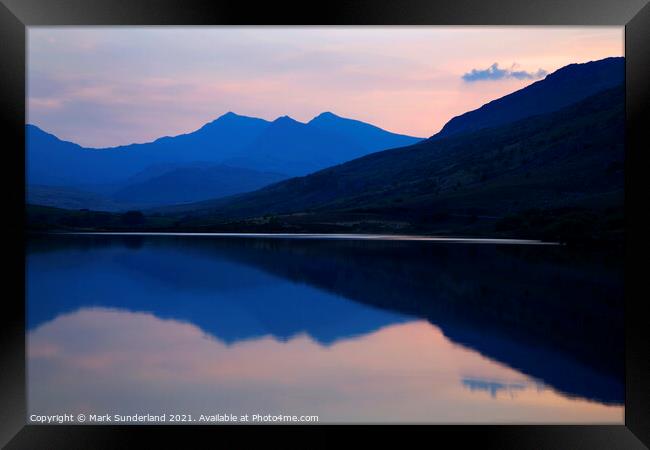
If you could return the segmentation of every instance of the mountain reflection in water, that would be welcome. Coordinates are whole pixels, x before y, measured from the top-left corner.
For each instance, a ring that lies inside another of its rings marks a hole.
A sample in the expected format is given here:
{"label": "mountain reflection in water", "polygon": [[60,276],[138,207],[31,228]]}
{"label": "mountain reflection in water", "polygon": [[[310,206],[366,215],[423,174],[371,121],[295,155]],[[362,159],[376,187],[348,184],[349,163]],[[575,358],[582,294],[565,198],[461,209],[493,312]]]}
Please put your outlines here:
{"label": "mountain reflection in water", "polygon": [[36,413],[74,408],[121,412],[126,408],[174,408],[180,412],[212,411],[246,413],[257,409],[295,414],[321,414],[321,422],[487,422],[502,421],[623,422],[622,268],[606,257],[576,255],[564,248],[406,242],[118,236],[48,236],[29,240],[27,265],[29,410]]}

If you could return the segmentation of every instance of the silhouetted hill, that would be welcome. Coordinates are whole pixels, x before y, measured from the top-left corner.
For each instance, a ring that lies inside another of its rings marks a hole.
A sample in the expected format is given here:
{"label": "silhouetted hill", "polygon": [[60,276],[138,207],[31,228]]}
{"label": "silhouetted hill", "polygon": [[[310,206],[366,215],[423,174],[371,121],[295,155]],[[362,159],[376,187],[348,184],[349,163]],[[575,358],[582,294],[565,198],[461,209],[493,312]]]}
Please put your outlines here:
{"label": "silhouetted hill", "polygon": [[377,150],[415,143],[421,139],[390,133],[365,123],[339,117],[331,113],[323,113],[308,123],[301,123],[287,116],[280,117],[273,122],[242,152],[242,156],[230,159],[226,162],[237,166],[253,168],[257,170],[274,171],[292,174],[304,174],[359,157]]}
{"label": "silhouetted hill", "polygon": [[[212,161],[233,156],[239,153],[254,141],[256,137],[269,126],[269,122],[262,119],[238,115],[232,112],[228,112],[215,120],[206,124],[194,132],[173,137],[162,137],[152,143],[180,153],[171,155],[175,161]],[[153,147],[147,151],[154,152],[163,150]]]}
{"label": "silhouetted hill", "polygon": [[253,170],[221,165],[216,166],[182,167],[176,168],[140,182],[130,184],[118,190],[111,198],[119,204],[125,204],[140,207],[177,203],[181,203],[231,195],[237,193],[251,191],[287,178],[283,175],[269,172],[260,172]]}
{"label": "silhouetted hill", "polygon": [[622,206],[623,184],[624,90],[618,86],[556,112],[529,118],[508,125],[441,139],[428,140],[412,146],[375,153],[304,177],[293,178],[250,193],[160,211],[182,216],[187,227],[269,217],[292,224],[308,222],[350,224],[361,221],[395,222],[400,226],[435,228],[440,220],[455,216],[498,219],[533,208],[614,208]]}
{"label": "silhouetted hill", "polygon": [[27,202],[31,204],[42,205],[72,210],[87,209],[102,211],[117,211],[121,209],[121,206],[106,196],[99,193],[91,192],[72,187],[39,185],[29,185],[26,190],[27,192]]}
{"label": "silhouetted hill", "polygon": [[450,120],[432,139],[447,137],[454,134],[470,132],[485,128],[489,128],[532,116],[555,111],[586,98],[602,90],[614,87],[623,83],[625,74],[623,57],[611,57],[606,59],[580,64],[573,64],[563,67],[541,80],[513,93],[490,102],[475,110],[465,113]]}
{"label": "silhouetted hill", "polygon": [[[69,184],[69,175],[81,168],[77,158],[86,159],[92,159],[94,155],[89,153],[89,157],[85,157],[86,149],[72,142],[64,141],[34,125],[26,124],[26,180],[28,184],[40,185],[47,184],[62,185]],[[94,181],[80,174],[81,182],[91,182]]]}
{"label": "silhouetted hill", "polygon": [[[191,133],[170,137],[164,137],[149,143],[99,149],[84,148],[74,143],[61,140],[33,125],[26,125],[27,143],[27,184],[31,185],[29,202],[49,206],[100,209],[109,211],[122,210],[134,207],[191,202],[253,190],[286,177],[272,174],[300,175],[399,144],[416,142],[421,139],[390,133],[370,125],[332,115],[325,121],[315,119],[308,125],[286,117],[280,118],[273,122],[242,116],[229,112]],[[235,170],[217,175],[213,167],[226,164]],[[177,189],[173,188],[174,179],[180,183]],[[197,177],[192,180],[191,171]],[[236,174],[242,178],[237,182]]]}
{"label": "silhouetted hill", "polygon": [[[26,125],[28,184],[74,187],[99,192],[106,185],[124,184],[132,177],[152,167],[179,166],[204,162],[209,165],[224,164],[266,172],[273,172],[300,175],[373,152],[391,147],[394,143],[417,142],[420,138],[411,138],[386,132],[379,129],[372,133],[367,132],[369,125],[359,122],[350,127],[350,120],[338,118],[342,128],[341,134],[336,131],[336,121],[329,121],[326,128],[300,123],[286,117],[271,122],[261,119],[242,116],[230,112],[207,124],[194,132],[171,137],[164,137],[148,143],[98,149],[85,148],[71,142],[64,141],[34,125]],[[355,129],[362,130],[355,134]]]}
{"label": "silhouetted hill", "polygon": [[346,160],[353,159],[368,152],[359,145],[338,134],[322,130],[297,121],[287,116],[283,116],[272,122],[246,149],[240,157],[236,157],[228,160],[229,164],[261,170],[280,171],[291,174],[305,174]]}
{"label": "silhouetted hill", "polygon": [[623,133],[623,88],[619,87],[605,91],[557,112],[525,119],[513,124],[442,139],[430,140],[411,146],[376,153],[303,177],[293,178],[251,193],[185,207],[185,211],[192,210],[241,217],[255,215],[338,209],[360,209],[378,208],[395,209],[419,208],[442,204],[455,209],[477,208],[483,212],[508,212],[526,206],[577,201],[597,193],[606,193],[622,187]]}
{"label": "silhouetted hill", "polygon": [[[623,232],[624,93],[621,72],[623,58],[609,58],[601,61],[564,67],[543,80],[462,117],[476,119],[476,126],[444,136],[438,135],[409,146],[377,152],[303,176],[272,184],[256,191],[187,204],[161,207],[145,211],[148,216],[138,228],[165,231],[345,232],[431,233],[457,235],[516,236],[566,241],[611,239],[620,243]],[[247,147],[248,160],[288,166],[286,158],[298,164],[318,164],[363,150],[355,143],[358,136],[387,144],[385,133],[365,124],[324,113],[305,125],[285,116],[269,124]],[[50,227],[104,229],[130,227],[121,218],[89,213],[67,215],[57,210],[37,209],[30,217],[30,226],[41,229]],[[486,128],[491,110],[500,121],[545,108],[557,108],[562,102],[598,89],[595,94],[557,110]],[[601,89],[618,81],[617,87]],[[530,112],[520,110],[528,103]]]}
{"label": "silhouetted hill", "polygon": [[28,183],[46,185],[75,186],[84,185],[87,189],[94,184],[120,183],[153,165],[174,163],[179,164],[201,161],[216,163],[235,155],[252,142],[257,135],[268,125],[267,121],[228,113],[192,133],[171,137],[164,137],[145,144],[137,144],[101,149],[85,148],[71,142],[63,141],[33,125],[27,125],[27,161]]}
{"label": "silhouetted hill", "polygon": [[355,143],[365,150],[374,150],[368,145],[371,145],[376,148],[380,147],[384,149],[402,147],[416,143],[423,139],[399,134],[391,133],[373,125],[356,120],[341,117],[329,112],[324,112],[308,122],[308,126],[336,133],[344,137]]}

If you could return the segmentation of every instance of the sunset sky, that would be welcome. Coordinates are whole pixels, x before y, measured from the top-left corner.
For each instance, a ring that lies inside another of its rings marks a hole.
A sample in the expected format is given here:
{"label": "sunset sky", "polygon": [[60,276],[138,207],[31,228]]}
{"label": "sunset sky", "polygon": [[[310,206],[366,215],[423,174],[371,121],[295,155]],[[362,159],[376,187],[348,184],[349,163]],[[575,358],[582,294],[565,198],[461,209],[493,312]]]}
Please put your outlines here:
{"label": "sunset sky", "polygon": [[371,123],[391,131],[423,137],[436,133],[448,119],[523,87],[567,64],[624,55],[623,27],[200,27],[29,27],[28,32],[28,121],[61,138],[86,146],[99,147],[149,141],[162,136],[191,132],[228,111],[272,120],[285,114],[304,122],[325,111]]}

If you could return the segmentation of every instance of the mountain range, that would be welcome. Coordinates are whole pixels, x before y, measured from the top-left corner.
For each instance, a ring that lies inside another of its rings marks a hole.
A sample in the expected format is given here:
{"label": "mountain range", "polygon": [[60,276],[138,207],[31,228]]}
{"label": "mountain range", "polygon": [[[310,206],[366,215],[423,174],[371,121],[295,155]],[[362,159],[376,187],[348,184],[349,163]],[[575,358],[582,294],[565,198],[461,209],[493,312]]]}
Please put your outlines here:
{"label": "mountain range", "polygon": [[[608,58],[603,60],[567,66],[518,91],[450,120],[440,132],[425,140],[392,146],[383,131],[354,121],[344,121],[329,113],[322,114],[307,124],[300,124],[287,117],[276,120],[250,143],[248,157],[272,167],[278,154],[268,142],[285,142],[282,153],[295,164],[308,163],[300,149],[323,155],[316,165],[345,158],[331,138],[335,129],[338,143],[371,140],[395,148],[373,152],[356,145],[359,158],[330,164],[327,168],[266,186],[254,191],[175,206],[165,206],[145,211],[160,218],[158,227],[171,222],[175,228],[191,230],[360,231],[489,234],[498,230],[507,234],[544,233],[559,227],[573,235],[584,234],[585,226],[620,230],[623,193],[624,129],[624,58]],[[302,146],[281,138],[288,135],[297,136],[309,143]]]}
{"label": "mountain range", "polygon": [[81,207],[115,210],[200,200],[228,195],[255,189],[288,176],[304,174],[376,151],[416,143],[420,138],[395,134],[362,122],[324,113],[307,123],[302,123],[285,116],[272,122],[239,115],[229,112],[192,133],[158,139],[149,143],[99,149],[86,148],[61,140],[33,125],[27,125],[27,162],[28,196],[30,202],[54,206],[67,206],[74,204]]}
{"label": "mountain range", "polygon": [[271,216],[285,216],[291,222],[296,212],[300,221],[329,222],[333,215],[348,216],[350,221],[360,220],[405,223],[421,222],[431,224],[450,215],[502,217],[525,208],[558,208],[597,205],[604,207],[620,205],[623,195],[624,90],[620,87],[604,91],[559,111],[522,120],[511,124],[453,136],[443,139],[433,139],[408,147],[383,151],[305,176],[283,181],[250,193],[184,206],[164,208],[165,213],[185,214],[185,221],[228,220]]}

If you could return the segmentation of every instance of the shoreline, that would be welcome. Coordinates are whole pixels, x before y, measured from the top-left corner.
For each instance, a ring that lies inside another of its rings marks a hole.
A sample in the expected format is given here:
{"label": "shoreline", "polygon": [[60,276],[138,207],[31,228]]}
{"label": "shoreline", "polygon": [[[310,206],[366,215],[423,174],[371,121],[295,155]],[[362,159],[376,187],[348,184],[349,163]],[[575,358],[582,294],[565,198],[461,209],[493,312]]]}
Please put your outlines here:
{"label": "shoreline", "polygon": [[445,236],[407,235],[373,234],[351,233],[245,233],[203,232],[125,232],[105,231],[99,232],[44,232],[36,234],[78,236],[84,235],[91,236],[150,236],[205,237],[230,238],[259,238],[282,239],[310,239],[333,240],[357,240],[380,241],[404,241],[427,242],[485,244],[518,245],[540,245],[563,246],[558,242],[554,242],[530,239],[500,238],[463,237]]}

